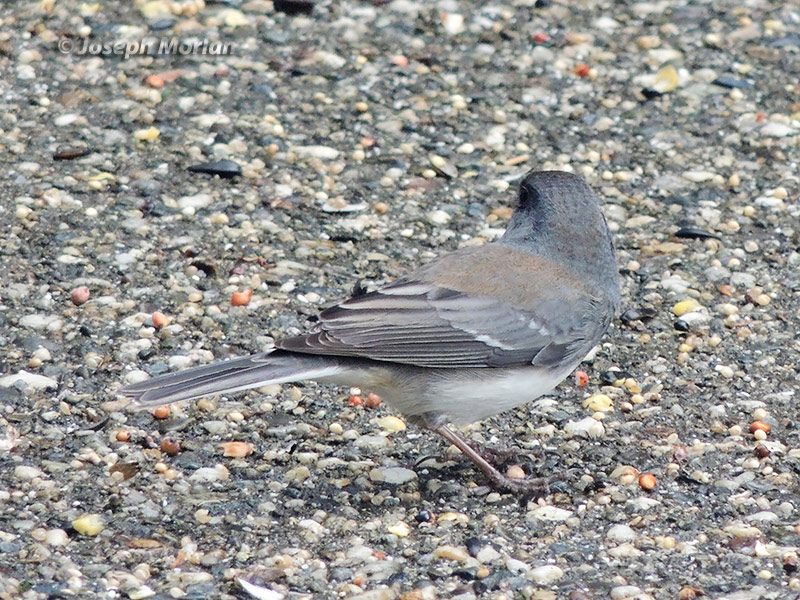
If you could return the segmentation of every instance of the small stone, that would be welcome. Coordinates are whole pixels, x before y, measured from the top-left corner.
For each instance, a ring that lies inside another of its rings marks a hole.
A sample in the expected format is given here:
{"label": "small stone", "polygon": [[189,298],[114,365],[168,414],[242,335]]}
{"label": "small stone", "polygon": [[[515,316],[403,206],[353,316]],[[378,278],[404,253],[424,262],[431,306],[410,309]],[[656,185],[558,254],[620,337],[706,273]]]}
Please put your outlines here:
{"label": "small stone", "polygon": [[409,469],[401,467],[380,467],[369,470],[369,480],[376,482],[381,482],[393,485],[400,485],[414,480],[418,477],[415,472]]}
{"label": "small stone", "polygon": [[252,298],[253,290],[246,290],[241,292],[233,292],[231,299],[231,304],[234,306],[245,306],[249,304]]}
{"label": "small stone", "polygon": [[103,530],[105,525],[101,515],[97,514],[86,514],[72,521],[72,526],[77,532],[87,536],[95,536]]}
{"label": "small stone", "polygon": [[44,474],[41,470],[36,467],[24,465],[19,465],[15,467],[14,472],[15,477],[20,480],[29,481],[35,478],[44,476]]}
{"label": "small stone", "polygon": [[229,179],[242,174],[242,167],[235,161],[228,159],[223,160],[208,162],[189,166],[188,169],[190,172],[201,173],[212,175],[216,175],[224,179]]}
{"label": "small stone", "polygon": [[155,311],[151,317],[153,322],[153,326],[157,329],[160,329],[167,326],[169,323],[169,317],[159,311]]}
{"label": "small stone", "polygon": [[467,562],[470,558],[468,552],[462,548],[448,545],[444,545],[436,548],[433,553],[434,557],[441,559],[462,562]]}
{"label": "small stone", "polygon": [[227,480],[230,474],[228,470],[223,464],[218,464],[214,467],[200,467],[189,477],[190,481],[201,483],[211,483],[211,482]]}
{"label": "small stone", "polygon": [[605,428],[601,422],[590,416],[578,421],[569,421],[564,428],[565,432],[578,437],[602,437],[605,433]]}
{"label": "small stone", "polygon": [[250,455],[253,451],[253,445],[247,442],[235,441],[221,443],[224,457],[238,458],[242,458]]}
{"label": "small stone", "polygon": [[563,577],[564,573],[562,569],[555,565],[546,565],[531,569],[527,575],[536,583],[540,585],[549,585]]}
{"label": "small stone", "polygon": [[249,25],[250,21],[245,14],[238,10],[233,9],[225,12],[223,19],[225,25],[232,28]]}
{"label": "small stone", "polygon": [[510,465],[507,469],[505,475],[507,478],[514,479],[524,479],[527,475],[520,465]]}
{"label": "small stone", "polygon": [[699,302],[692,298],[688,298],[675,304],[672,308],[673,314],[680,317],[690,312],[697,310],[700,306]]}
{"label": "small stone", "polygon": [[80,286],[73,289],[70,293],[70,299],[73,304],[77,306],[84,304],[89,300],[90,296],[90,289],[86,286]]}
{"label": "small stone", "polygon": [[442,225],[446,224],[450,221],[451,217],[449,214],[444,211],[440,210],[435,210],[428,213],[427,217],[429,222],[434,225]]}
{"label": "small stone", "polygon": [[574,513],[572,511],[551,505],[545,505],[543,506],[539,506],[530,512],[529,515],[538,520],[549,521],[564,521],[571,517]]}
{"label": "small stone", "polygon": [[653,474],[649,473],[644,473],[639,476],[639,483],[640,487],[646,491],[651,491],[655,488],[657,483],[656,478]]}
{"label": "small stone", "polygon": [[610,412],[614,410],[612,398],[604,394],[595,394],[583,401],[583,407],[595,412]]}
{"label": "small stone", "polygon": [[136,130],[133,134],[134,139],[141,141],[153,141],[158,138],[160,134],[160,130],[155,127],[148,127],[150,128]]}
{"label": "small stone", "polygon": [[304,14],[312,13],[314,6],[314,0],[273,0],[273,6],[275,11],[284,13],[289,15]]}
{"label": "small stone", "polygon": [[35,390],[53,389],[58,387],[58,382],[54,379],[44,376],[28,372],[29,371],[21,370],[14,374],[0,378],[0,387],[8,388],[14,386],[21,381],[25,387]]}
{"label": "small stone", "polygon": [[51,529],[46,532],[44,540],[48,545],[53,546],[64,546],[68,544],[69,538],[66,532],[63,529],[57,528],[55,529]]}
{"label": "small stone", "polygon": [[391,432],[402,431],[406,429],[406,424],[400,418],[393,416],[386,416],[388,417],[381,418],[377,420],[378,425],[382,428],[386,430]]}
{"label": "small stone", "polygon": [[633,529],[627,525],[622,524],[618,524],[613,526],[607,531],[606,536],[609,540],[619,543],[630,542],[634,541],[637,536]]}
{"label": "small stone", "polygon": [[401,521],[393,525],[388,527],[387,531],[401,538],[406,537],[410,534],[410,528],[407,523]]}
{"label": "small stone", "polygon": [[310,477],[311,473],[309,468],[303,465],[302,465],[289,470],[285,473],[285,478],[290,481],[296,482],[300,482],[304,481]]}
{"label": "small stone", "polygon": [[177,204],[180,209],[185,212],[188,208],[194,211],[208,206],[212,203],[212,199],[209,194],[201,193],[190,196],[183,196],[177,200]]}
{"label": "small stone", "polygon": [[300,156],[316,158],[324,160],[331,160],[335,159],[340,155],[339,150],[331,147],[316,145],[304,146],[294,147],[293,150]]}

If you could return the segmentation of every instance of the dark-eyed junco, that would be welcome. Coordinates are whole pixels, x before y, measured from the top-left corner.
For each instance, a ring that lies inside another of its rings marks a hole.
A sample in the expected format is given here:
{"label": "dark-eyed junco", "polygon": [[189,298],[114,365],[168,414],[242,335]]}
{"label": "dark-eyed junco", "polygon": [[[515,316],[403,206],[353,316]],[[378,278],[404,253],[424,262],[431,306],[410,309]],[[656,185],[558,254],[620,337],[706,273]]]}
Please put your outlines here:
{"label": "dark-eyed junco", "polygon": [[466,247],[440,257],[408,275],[373,292],[359,295],[323,311],[313,329],[306,335],[276,340],[274,350],[185,370],[123,387],[118,393],[150,406],[279,383],[312,380],[373,390],[414,423],[441,434],[476,463],[494,485],[504,489],[526,489],[526,482],[505,477],[448,424],[465,424],[505,411],[550,391],[572,371],[602,337],[618,307],[620,296],[614,246],[596,197],[582,179],[564,171],[529,172],[520,185],[517,205],[506,232],[499,241],[481,246]]}

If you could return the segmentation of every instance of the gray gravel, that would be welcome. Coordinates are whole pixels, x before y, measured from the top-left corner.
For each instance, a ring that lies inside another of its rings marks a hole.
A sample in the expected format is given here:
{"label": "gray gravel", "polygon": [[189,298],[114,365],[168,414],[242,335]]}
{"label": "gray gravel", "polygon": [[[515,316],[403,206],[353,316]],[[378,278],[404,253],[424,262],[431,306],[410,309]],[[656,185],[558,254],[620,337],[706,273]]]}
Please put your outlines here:
{"label": "gray gravel", "polygon": [[[320,2],[308,13],[293,2],[187,0],[111,3],[41,0],[0,5],[0,163],[0,265],[0,598],[494,598],[779,598],[798,598],[800,423],[797,416],[797,360],[800,313],[798,166],[800,138],[800,12],[778,1],[693,3],[455,2]],[[598,190],[617,244],[625,310],[584,369],[588,383],[569,378],[552,395],[466,429],[474,441],[520,448],[519,463],[528,474],[559,476],[545,498],[520,498],[491,491],[473,467],[432,435],[408,427],[387,406],[367,407],[347,400],[370,391],[291,385],[172,407],[166,419],[130,409],[113,394],[123,382],[258,349],[310,326],[318,310],[362,286],[380,285],[444,251],[497,238],[506,225],[518,177],[533,167],[573,170]],[[78,54],[85,41],[132,43],[147,37],[197,43],[206,55]],[[249,304],[232,306],[232,294],[251,291]],[[228,43],[228,56],[207,53]]]}

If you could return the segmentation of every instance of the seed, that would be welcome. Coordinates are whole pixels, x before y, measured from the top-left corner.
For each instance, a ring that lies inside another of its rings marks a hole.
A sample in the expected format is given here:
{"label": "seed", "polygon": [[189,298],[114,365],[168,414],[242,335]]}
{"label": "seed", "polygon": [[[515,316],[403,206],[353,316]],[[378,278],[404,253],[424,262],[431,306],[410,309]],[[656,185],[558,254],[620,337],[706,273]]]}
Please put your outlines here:
{"label": "seed", "polygon": [[252,296],[252,290],[248,290],[241,292],[233,292],[231,299],[231,304],[234,306],[244,306],[248,305],[251,300]]}
{"label": "seed", "polygon": [[655,488],[657,483],[656,478],[653,474],[649,473],[644,473],[639,476],[639,484],[641,488],[647,491],[651,491]]}

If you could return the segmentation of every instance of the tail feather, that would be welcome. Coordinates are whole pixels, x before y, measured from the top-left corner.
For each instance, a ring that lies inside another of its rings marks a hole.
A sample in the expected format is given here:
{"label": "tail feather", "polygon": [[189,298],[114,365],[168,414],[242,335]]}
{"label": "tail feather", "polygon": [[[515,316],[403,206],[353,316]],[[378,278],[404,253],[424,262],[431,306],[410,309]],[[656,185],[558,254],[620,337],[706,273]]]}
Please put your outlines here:
{"label": "tail feather", "polygon": [[128,397],[142,405],[156,405],[197,398],[210,395],[244,390],[276,383],[282,383],[333,376],[342,371],[335,359],[277,351],[242,357],[201,366],[157,377],[120,388],[116,393]]}

